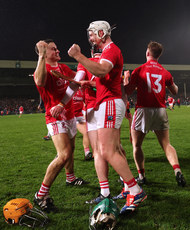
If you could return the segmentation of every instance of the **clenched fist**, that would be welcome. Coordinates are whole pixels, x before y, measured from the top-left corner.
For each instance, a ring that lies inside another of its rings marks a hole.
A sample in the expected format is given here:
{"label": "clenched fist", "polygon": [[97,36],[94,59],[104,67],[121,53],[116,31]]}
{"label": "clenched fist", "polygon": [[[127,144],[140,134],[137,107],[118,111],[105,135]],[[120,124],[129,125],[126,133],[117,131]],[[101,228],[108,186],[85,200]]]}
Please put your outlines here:
{"label": "clenched fist", "polygon": [[71,57],[75,58],[76,60],[76,58],[80,53],[81,55],[81,50],[79,46],[77,44],[73,44],[68,51],[68,55]]}
{"label": "clenched fist", "polygon": [[46,53],[46,52],[48,45],[47,43],[43,41],[39,41],[36,45],[39,57],[40,56],[44,56]]}

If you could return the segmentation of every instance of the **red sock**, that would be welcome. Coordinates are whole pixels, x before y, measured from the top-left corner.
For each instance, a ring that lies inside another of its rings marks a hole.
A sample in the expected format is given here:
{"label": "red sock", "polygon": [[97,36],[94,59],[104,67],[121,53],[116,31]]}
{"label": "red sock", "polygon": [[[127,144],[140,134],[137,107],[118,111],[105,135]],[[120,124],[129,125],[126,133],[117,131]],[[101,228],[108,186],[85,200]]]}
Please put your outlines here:
{"label": "red sock", "polygon": [[175,175],[178,173],[176,172],[181,172],[181,170],[179,164],[176,164],[172,166],[174,170]]}
{"label": "red sock", "polygon": [[180,168],[179,164],[176,164],[172,166],[174,170],[176,169],[180,169]]}
{"label": "red sock", "polygon": [[74,181],[76,178],[74,174],[75,173],[66,173],[66,181],[70,183]]}
{"label": "red sock", "polygon": [[142,175],[144,178],[145,174],[145,169],[144,168],[139,170],[138,169],[138,173]]}
{"label": "red sock", "polygon": [[42,197],[46,196],[49,192],[50,186],[48,186],[43,183],[42,184],[39,191],[37,195],[38,197]]}

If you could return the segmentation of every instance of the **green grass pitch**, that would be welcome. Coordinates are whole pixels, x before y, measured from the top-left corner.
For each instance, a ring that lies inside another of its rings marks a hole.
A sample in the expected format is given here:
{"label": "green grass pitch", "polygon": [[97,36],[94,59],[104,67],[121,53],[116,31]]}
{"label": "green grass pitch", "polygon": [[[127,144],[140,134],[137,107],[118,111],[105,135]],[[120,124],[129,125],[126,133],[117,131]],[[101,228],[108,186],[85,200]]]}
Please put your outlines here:
{"label": "green grass pitch", "polygon": [[[146,192],[148,197],[135,212],[125,217],[119,218],[117,223],[116,230],[184,230],[190,229],[190,107],[181,106],[181,108],[176,107],[174,112],[167,110],[170,123],[170,136],[171,144],[176,148],[178,155],[181,168],[188,185],[184,188],[178,187],[175,178],[174,173],[157,141],[155,135],[151,132],[147,135],[143,144],[143,148],[146,160],[145,167],[148,184],[143,187]],[[56,154],[52,141],[45,141],[42,139],[47,133],[45,122],[44,114],[28,114],[21,117],[14,115],[0,117],[0,222],[0,229],[26,229],[26,227],[16,226],[12,227],[5,223],[3,215],[3,206],[10,200],[16,198],[28,198],[33,204],[33,199],[35,192],[39,189],[47,167]],[[88,229],[89,221],[89,206],[84,202],[98,195],[99,191],[99,186],[93,162],[84,162],[84,157],[81,134],[78,133],[76,137],[75,162],[75,175],[91,182],[86,187],[67,187],[65,184],[65,177],[64,168],[56,179],[51,189],[51,194],[58,209],[58,213],[52,213],[48,214],[50,221],[46,229],[51,230],[66,230],[84,230]],[[137,173],[132,154],[132,147],[129,141],[129,135],[128,122],[125,118],[122,125],[121,138],[122,144],[126,151],[129,165],[135,177]],[[112,196],[118,194],[121,190],[120,182],[118,184],[118,176],[110,166],[109,181]],[[124,200],[116,202],[120,208],[124,205]]]}

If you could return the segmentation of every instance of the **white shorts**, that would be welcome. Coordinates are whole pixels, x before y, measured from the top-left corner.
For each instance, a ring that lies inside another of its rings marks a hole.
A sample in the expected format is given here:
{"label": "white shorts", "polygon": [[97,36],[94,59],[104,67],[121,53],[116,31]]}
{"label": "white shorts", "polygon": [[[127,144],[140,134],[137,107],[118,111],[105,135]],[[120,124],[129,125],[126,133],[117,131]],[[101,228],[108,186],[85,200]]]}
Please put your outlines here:
{"label": "white shorts", "polygon": [[94,108],[89,108],[91,109],[87,109],[86,114],[87,131],[88,133],[88,131],[92,131],[97,130],[97,111],[94,110]]}
{"label": "white shorts", "polygon": [[173,107],[173,103],[169,103],[169,106],[172,107]]}
{"label": "white shorts", "polygon": [[169,129],[169,125],[167,113],[165,108],[138,108],[135,112],[133,116],[132,126],[131,124],[132,129],[143,132],[144,133],[148,133],[151,129],[152,131],[157,130],[167,130]]}
{"label": "white shorts", "polygon": [[87,131],[91,131],[96,130],[102,128],[114,128],[119,129],[122,123],[126,111],[126,107],[122,99],[111,99],[113,100],[106,101],[100,104],[98,109],[97,111],[92,108],[88,109],[87,112]]}
{"label": "white shorts", "polygon": [[50,133],[51,136],[56,135],[62,133],[67,133],[70,139],[71,139],[75,136],[77,132],[76,123],[76,119],[74,116],[74,118],[70,120],[66,120],[66,121],[64,120],[58,121],[51,123],[47,124],[47,128],[49,133]]}
{"label": "white shorts", "polygon": [[78,116],[80,117],[76,117],[76,123],[79,124],[87,122],[86,121],[84,116]]}

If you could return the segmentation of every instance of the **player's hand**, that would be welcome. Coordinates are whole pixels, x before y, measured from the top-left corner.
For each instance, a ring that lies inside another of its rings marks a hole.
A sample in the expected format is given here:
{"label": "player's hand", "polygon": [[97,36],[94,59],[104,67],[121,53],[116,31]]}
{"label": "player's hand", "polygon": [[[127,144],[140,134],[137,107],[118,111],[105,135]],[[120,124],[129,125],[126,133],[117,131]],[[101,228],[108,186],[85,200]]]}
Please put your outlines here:
{"label": "player's hand", "polygon": [[77,56],[81,54],[81,50],[79,46],[77,44],[73,44],[68,51],[68,55],[71,57],[75,58],[75,60]]}
{"label": "player's hand", "polygon": [[84,80],[80,81],[79,82],[81,86],[81,88],[85,88],[83,89],[87,88],[90,88],[91,86],[90,81]]}
{"label": "player's hand", "polygon": [[48,45],[47,43],[43,41],[39,41],[36,45],[36,48],[37,46],[39,56],[43,56],[47,53],[46,52]]}
{"label": "player's hand", "polygon": [[50,114],[51,112],[52,117],[57,118],[58,118],[59,115],[63,115],[65,112],[65,111],[64,107],[59,104],[55,106],[50,109]]}
{"label": "player's hand", "polygon": [[130,72],[129,70],[125,71],[124,72],[124,77],[123,82],[124,86],[129,84]]}

